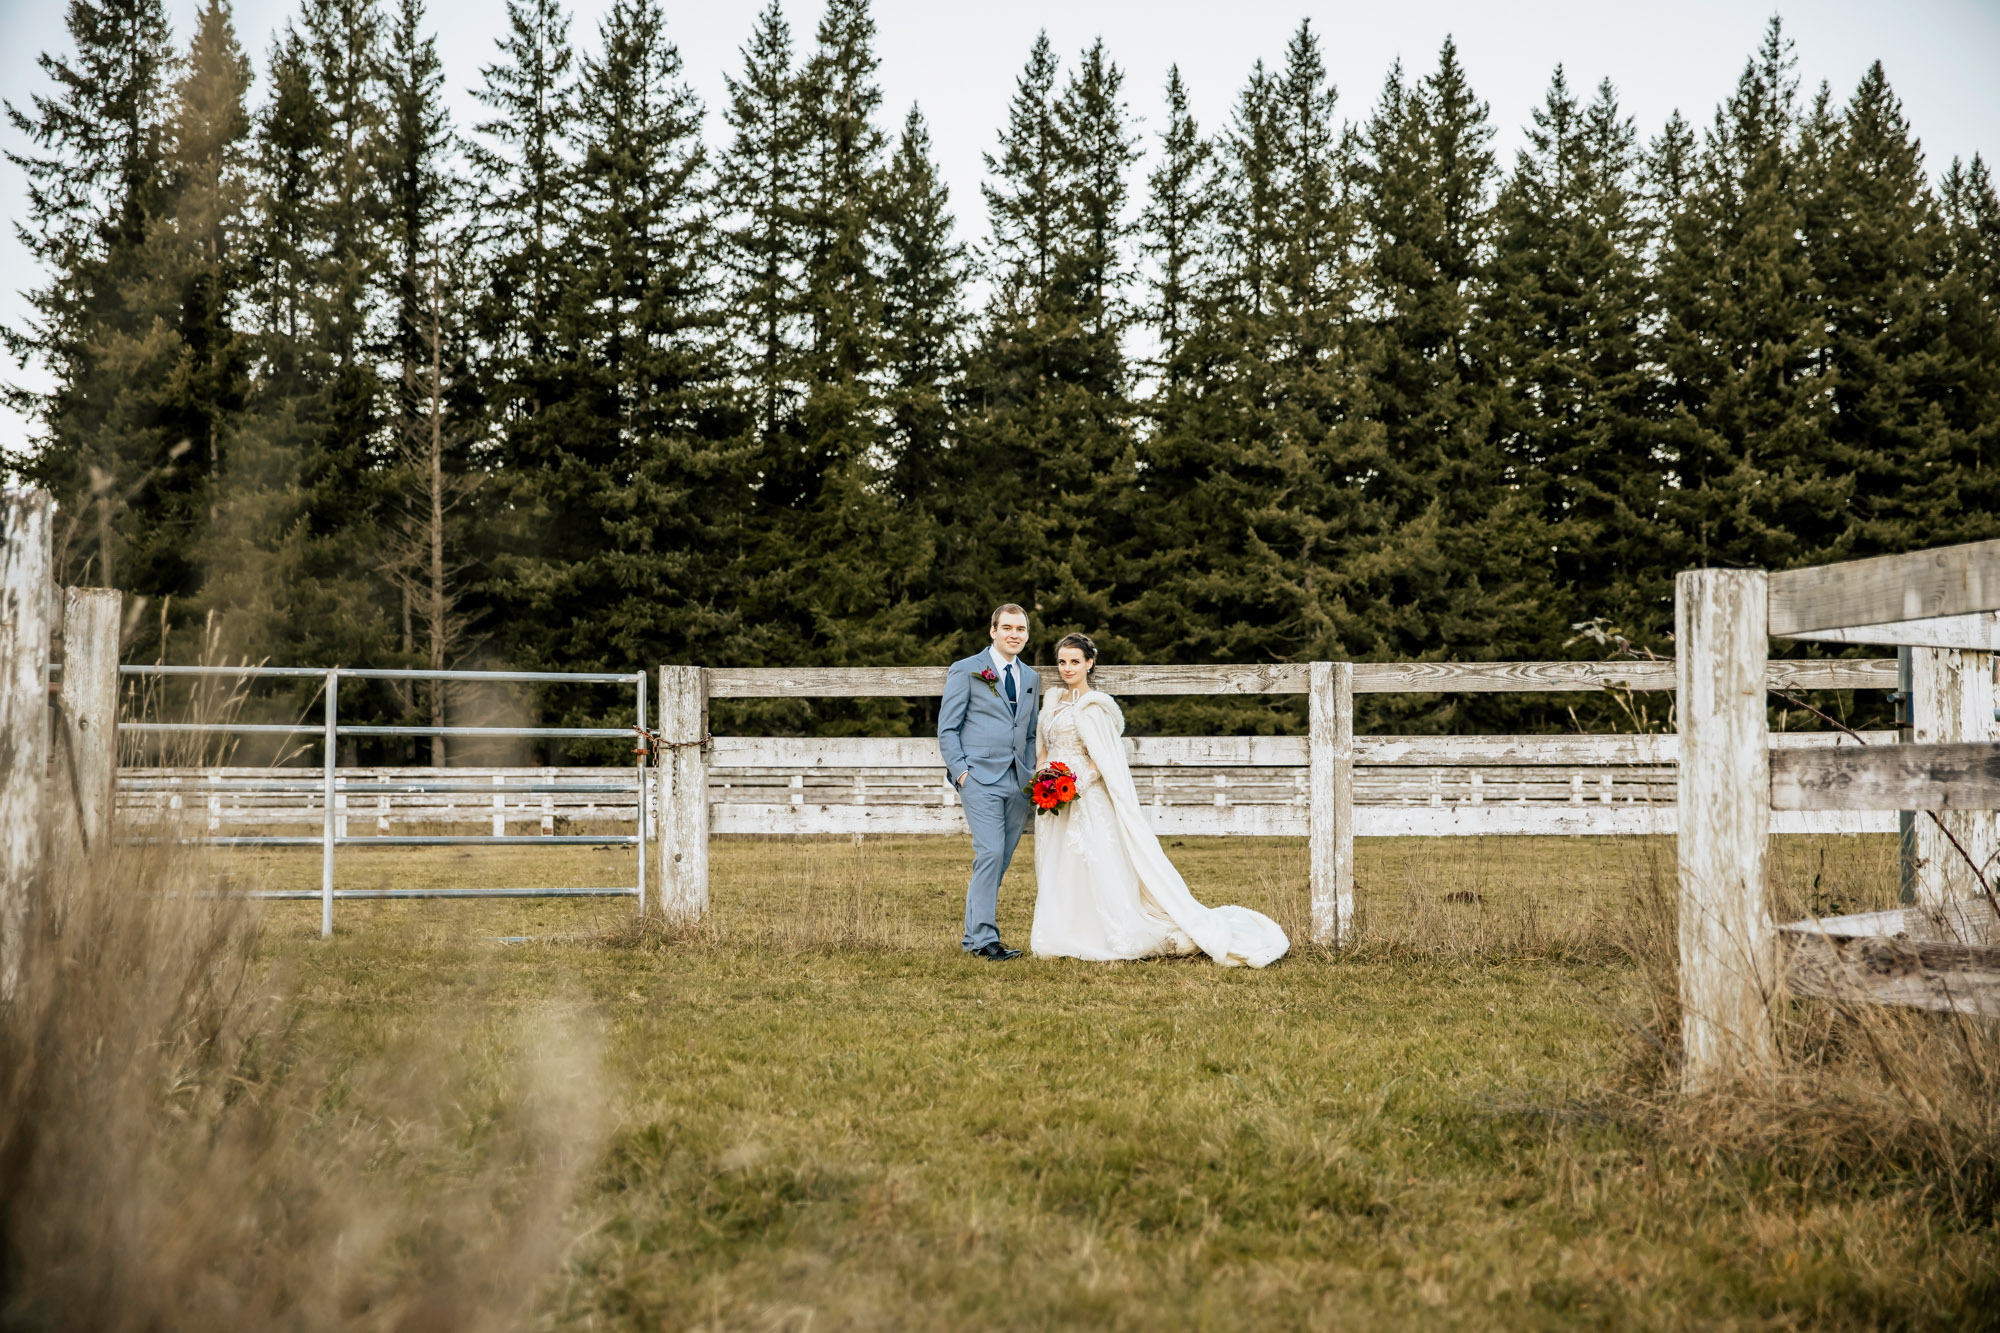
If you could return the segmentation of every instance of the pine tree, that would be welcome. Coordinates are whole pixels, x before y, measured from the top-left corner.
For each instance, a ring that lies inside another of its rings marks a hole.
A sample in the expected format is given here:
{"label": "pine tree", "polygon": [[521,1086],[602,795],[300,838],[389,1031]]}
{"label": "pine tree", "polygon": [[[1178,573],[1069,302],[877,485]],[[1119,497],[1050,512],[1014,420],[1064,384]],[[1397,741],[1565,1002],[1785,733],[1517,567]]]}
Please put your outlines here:
{"label": "pine tree", "polygon": [[[1258,549],[1245,487],[1246,436],[1265,434],[1263,416],[1274,395],[1277,376],[1269,359],[1270,289],[1280,231],[1281,137],[1273,107],[1273,82],[1259,61],[1239,97],[1231,125],[1211,151],[1217,165],[1209,182],[1195,176],[1200,133],[1170,77],[1169,116],[1160,168],[1153,174],[1146,245],[1163,256],[1152,314],[1162,353],[1159,377],[1147,412],[1152,427],[1139,443],[1140,475],[1126,604],[1130,635],[1144,655],[1159,659],[1233,660],[1233,639],[1243,634],[1262,592],[1239,584],[1245,548]],[[1173,283],[1172,265],[1185,276]]]}
{"label": "pine tree", "polygon": [[381,436],[383,395],[372,352],[381,341],[371,298],[389,265],[382,219],[381,166],[388,154],[383,75],[383,23],[375,0],[307,0],[303,31],[326,129],[324,170],[314,222],[320,247],[315,286],[318,305],[315,338],[331,365],[318,407],[323,420],[302,465],[306,523],[327,541],[322,569],[327,578],[361,580],[369,559],[366,533],[376,497],[375,474],[386,457]]}
{"label": "pine tree", "polygon": [[253,119],[242,331],[252,370],[244,404],[217,482],[206,552],[208,568],[203,607],[221,617],[235,649],[253,657],[291,654],[295,616],[305,578],[299,567],[308,538],[300,522],[299,462],[317,417],[318,393],[328,374],[317,340],[318,202],[327,159],[326,124],[304,39],[290,26],[274,42],[268,65],[268,93]]}
{"label": "pine tree", "polygon": [[719,166],[718,195],[728,220],[724,225],[724,264],[730,276],[730,304],[741,349],[743,387],[752,401],[759,444],[764,453],[762,490],[768,504],[784,505],[796,498],[773,468],[796,404],[802,344],[803,191],[804,150],[800,96],[789,27],[776,0],[770,0],[743,52],[743,77],[727,79],[730,100],[724,115],[734,137]]}
{"label": "pine tree", "polygon": [[944,481],[947,450],[951,443],[953,401],[964,369],[966,247],[955,238],[948,190],[931,155],[931,140],[923,116],[913,104],[907,116],[882,189],[882,366],[893,492],[913,524],[933,509]]}
{"label": "pine tree", "polygon": [[[1130,548],[1129,526],[1136,467],[1122,338],[1127,309],[1122,242],[1132,226],[1126,216],[1127,176],[1137,150],[1121,95],[1122,75],[1098,43],[1088,50],[1060,94],[1055,92],[1057,65],[1045,35],[1039,36],[1017,85],[999,155],[986,159],[994,178],[985,187],[994,232],[989,252],[996,289],[968,370],[962,474],[951,519],[960,529],[966,603],[953,609],[961,624],[974,624],[997,601],[1019,600],[1044,627],[1109,627],[1120,575],[1114,556]],[[1114,634],[1100,645],[1130,653]]]}
{"label": "pine tree", "polygon": [[1381,363],[1377,376],[1378,414],[1388,434],[1389,461],[1377,488],[1403,521],[1412,520],[1438,500],[1452,508],[1454,521],[1466,516],[1461,506],[1482,504],[1495,478],[1494,461],[1483,448],[1491,415],[1490,389],[1473,325],[1485,278],[1481,261],[1491,222],[1488,193],[1494,172],[1486,107],[1473,99],[1448,39],[1436,74],[1412,87],[1394,69],[1365,131],[1366,156],[1356,171],[1370,240],[1370,293],[1379,308]]}
{"label": "pine tree", "polygon": [[882,99],[876,80],[875,28],[866,0],[830,0],[816,32],[815,49],[799,79],[799,126],[804,151],[800,185],[800,228],[803,239],[801,299],[807,327],[795,447],[778,457],[780,492],[796,498],[777,522],[773,552],[795,572],[784,616],[797,642],[811,643],[822,660],[846,663],[910,655],[915,649],[911,585],[928,562],[902,529],[887,469],[880,386],[885,337],[877,214],[886,184],[883,155],[887,140],[873,119]]}
{"label": "pine tree", "polygon": [[1010,104],[1008,127],[1001,132],[1001,156],[983,155],[989,178],[981,187],[993,228],[988,262],[996,281],[1008,290],[1039,295],[1051,288],[1065,220],[1060,199],[1071,151],[1055,114],[1055,85],[1060,65],[1045,32],[1038,34]]}
{"label": "pine tree", "polygon": [[[314,0],[274,44],[269,94],[257,118],[253,203],[256,242],[250,254],[249,342],[256,366],[218,511],[219,532],[210,607],[226,614],[236,651],[294,661],[343,662],[382,660],[397,650],[396,598],[381,569],[383,509],[394,456],[377,356],[389,339],[376,300],[387,267],[383,228],[382,23],[371,0]],[[354,696],[354,714],[393,718],[401,711],[385,691]]]}
{"label": "pine tree", "polygon": [[1071,238],[1056,267],[1053,281],[1063,300],[1084,319],[1091,353],[1103,360],[1094,370],[1106,393],[1122,391],[1125,372],[1120,340],[1130,315],[1123,292],[1127,282],[1126,243],[1136,229],[1127,216],[1130,168],[1138,158],[1138,136],[1132,132],[1121,97],[1124,74],[1108,59],[1101,38],[1086,51],[1055,107],[1055,117],[1069,160],[1066,206],[1071,214]]}
{"label": "pine tree", "polygon": [[1193,369],[1184,358],[1206,278],[1202,265],[1211,242],[1215,207],[1214,146],[1200,134],[1178,66],[1169,68],[1166,90],[1167,126],[1159,137],[1159,163],[1148,176],[1147,202],[1140,221],[1140,250],[1152,260],[1153,271],[1146,284],[1151,295],[1142,312],[1159,346],[1153,367],[1164,396],[1185,386]]}
{"label": "pine tree", "polygon": [[164,139],[165,181],[163,215],[156,221],[146,246],[147,266],[154,278],[156,324],[147,339],[157,340],[162,364],[150,379],[162,439],[185,447],[179,466],[163,471],[151,493],[158,508],[147,524],[127,536],[146,545],[137,561],[153,593],[205,597],[211,514],[248,391],[249,349],[241,327],[247,273],[249,121],[245,101],[251,78],[249,62],[238,45],[227,0],[208,0],[197,15],[196,30],[176,84]]}
{"label": "pine tree", "polygon": [[[725,446],[733,424],[724,402],[720,311],[707,285],[715,244],[708,206],[706,154],[700,141],[701,105],[687,84],[658,0],[617,0],[603,22],[600,54],[585,60],[576,99],[578,160],[572,179],[574,265],[557,327],[556,352],[573,366],[566,397],[552,404],[536,495],[540,542],[521,591],[535,627],[520,636],[536,660],[564,664],[606,661],[704,660],[730,654],[739,623],[727,575],[741,535],[745,498],[740,455]],[[592,703],[558,700],[575,717]]]}
{"label": "pine tree", "polygon": [[[1489,193],[1494,173],[1487,108],[1472,95],[1452,42],[1446,40],[1437,71],[1412,87],[1394,70],[1364,131],[1356,184],[1368,238],[1367,299],[1373,310],[1372,414],[1382,431],[1380,468],[1365,483],[1394,529],[1365,586],[1356,586],[1354,649],[1387,657],[1504,658],[1545,654],[1562,633],[1561,612],[1545,600],[1551,573],[1538,503],[1511,482],[1495,431],[1497,383],[1483,310],[1491,284],[1485,254],[1493,223]],[[1381,712],[1411,710],[1439,727],[1510,725],[1514,701],[1479,698],[1382,703]]]}
{"label": "pine tree", "polygon": [[1213,282],[1205,289],[1191,342],[1202,368],[1199,386],[1176,421],[1164,421],[1147,452],[1146,487],[1173,539],[1156,539],[1151,618],[1178,615],[1203,658],[1288,657],[1315,643],[1325,647],[1324,570],[1337,562],[1327,534],[1341,527],[1351,488],[1341,485],[1343,421],[1352,406],[1344,332],[1353,307],[1351,214],[1342,201],[1343,161],[1335,98],[1311,24],[1302,24],[1288,45],[1285,68],[1275,76],[1254,70],[1225,143],[1226,182],[1216,232]]}
{"label": "pine tree", "polygon": [[549,542],[570,535],[554,532],[544,494],[551,479],[561,475],[566,433],[576,424],[567,404],[576,393],[577,366],[565,332],[576,274],[572,141],[577,91],[568,17],[559,0],[508,0],[508,32],[496,41],[498,58],[485,66],[475,96],[489,114],[476,125],[468,148],[478,200],[473,230],[483,271],[473,319],[479,361],[476,370],[485,430],[477,451],[491,481],[482,488],[472,525],[473,613],[493,624],[493,655],[507,661],[541,661],[550,650],[546,626],[521,615],[533,604]]}
{"label": "pine tree", "polygon": [[1555,556],[1557,584],[1550,597],[1572,621],[1598,616],[1663,647],[1672,589],[1658,578],[1660,479],[1654,464],[1641,339],[1647,291],[1644,269],[1646,230],[1636,179],[1636,135],[1607,80],[1587,107],[1578,103],[1558,65],[1542,107],[1535,109],[1524,149],[1497,203],[1497,250],[1491,311],[1499,372],[1506,380],[1498,410],[1501,441],[1519,484],[1536,496]]}
{"label": "pine tree", "polygon": [[1968,166],[1954,159],[1942,182],[1940,208],[1944,228],[1936,290],[1950,370],[1942,378],[1941,392],[1951,447],[1949,459],[1928,481],[1930,525],[1924,543],[1982,539],[2000,535],[2000,398],[2000,198],[1985,162],[1976,155]]}
{"label": "pine tree", "polygon": [[[435,37],[425,32],[423,0],[398,0],[383,68],[387,108],[381,159],[386,254],[382,299],[394,311],[386,350],[394,372],[389,394],[389,433],[393,442],[384,499],[386,537],[381,567],[400,597],[400,649],[407,659],[439,672],[455,666],[471,640],[464,511],[477,486],[470,468],[471,422],[481,411],[465,348],[469,277],[460,219],[465,189],[453,164],[459,146],[443,102],[443,74]],[[415,713],[421,696],[426,725],[445,725],[449,682],[433,680],[390,687],[406,712]],[[428,750],[434,767],[448,762],[444,736],[433,736]]]}
{"label": "pine tree", "polygon": [[1879,61],[1864,76],[1830,137],[1825,203],[1807,228],[1807,240],[1826,324],[1825,371],[1832,395],[1827,429],[1832,467],[1853,478],[1850,533],[1844,543],[1856,554],[1907,550],[1937,543],[1936,524],[1955,506],[1927,483],[1950,469],[1955,440],[1948,406],[1956,378],[1937,292],[1944,228],[1925,176],[1921,154]]}
{"label": "pine tree", "polygon": [[[1223,143],[1221,184],[1211,266],[1183,358],[1191,372],[1181,384],[1162,383],[1154,416],[1160,426],[1143,450],[1150,561],[1136,619],[1165,630],[1154,652],[1210,660],[1292,660],[1339,651],[1348,567],[1371,541],[1360,482],[1372,435],[1362,374],[1368,346],[1357,334],[1354,218],[1346,196],[1348,154],[1317,36],[1307,22],[1293,34],[1280,72],[1253,71]],[[1291,726],[1293,708],[1212,704],[1178,710],[1176,723],[1200,726]]]}
{"label": "pine tree", "polygon": [[434,36],[424,33],[423,0],[399,0],[383,71],[388,110],[381,160],[388,257],[385,285],[395,313],[389,344],[396,375],[391,395],[394,434],[400,439],[424,432],[432,393],[424,385],[427,369],[437,353],[435,284],[444,247],[463,200],[451,163],[457,145],[443,101],[443,72]]}
{"label": "pine tree", "polygon": [[504,467],[533,468],[540,450],[536,435],[544,406],[559,395],[563,370],[552,353],[555,323],[564,295],[570,221],[566,198],[571,168],[566,146],[575,90],[568,17],[556,0],[508,0],[509,33],[497,42],[501,59],[484,67],[476,97],[492,115],[475,126],[475,139],[468,147],[480,193],[478,211],[488,272],[479,320],[481,340],[487,347],[487,407],[500,432],[499,458]]}
{"label": "pine tree", "polygon": [[1799,121],[1790,44],[1774,18],[1758,55],[1748,62],[1732,97],[1717,111],[1681,205],[1668,222],[1659,257],[1660,325],[1649,354],[1663,382],[1664,449],[1672,466],[1667,509],[1684,544],[1669,565],[1736,564],[1776,568],[1827,559],[1839,550],[1852,483],[1831,472],[1826,448],[1827,384],[1818,373],[1826,327],[1802,233],[1804,203],[1797,148]]}
{"label": "pine tree", "polygon": [[167,20],[160,0],[71,0],[65,22],[76,53],[68,58],[44,53],[37,62],[53,88],[33,96],[27,112],[7,103],[7,118],[31,149],[8,157],[27,179],[26,219],[17,234],[44,272],[44,284],[27,292],[31,314],[25,325],[5,331],[8,349],[22,365],[38,360],[55,383],[49,394],[10,390],[11,405],[35,421],[40,435],[25,476],[51,489],[83,529],[72,529],[62,564],[65,580],[125,585],[137,593],[151,592],[150,573],[125,568],[127,543],[152,524],[153,490],[163,477],[184,467],[182,441],[167,439],[146,401],[148,368],[157,371],[167,348],[135,342],[128,298],[152,280],[142,260],[166,188],[163,142],[171,51]]}
{"label": "pine tree", "polygon": [[[467,465],[482,407],[469,363],[467,293],[472,290],[471,265],[461,235],[436,237],[425,255],[424,288],[414,304],[399,301],[399,355],[421,359],[405,362],[398,387],[398,415],[385,521],[383,571],[401,599],[401,647],[406,658],[436,673],[455,668],[475,640],[468,584],[468,502],[477,494],[480,476]],[[416,714],[421,699],[423,725],[445,727],[452,683],[435,678],[407,687],[392,681],[392,693],[405,713]],[[445,736],[433,735],[428,748],[431,766],[443,767],[450,761]]]}

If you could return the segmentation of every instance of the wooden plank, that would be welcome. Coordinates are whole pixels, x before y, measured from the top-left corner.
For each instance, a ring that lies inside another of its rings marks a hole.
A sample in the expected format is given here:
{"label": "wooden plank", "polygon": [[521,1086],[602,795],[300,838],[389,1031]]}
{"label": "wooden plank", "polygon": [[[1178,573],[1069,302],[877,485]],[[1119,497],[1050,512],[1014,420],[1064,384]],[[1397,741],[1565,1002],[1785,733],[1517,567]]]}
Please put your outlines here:
{"label": "wooden plank", "polygon": [[[1356,692],[1559,692],[1599,690],[1671,691],[1677,687],[1674,661],[1599,663],[1555,662],[1463,663],[1357,663]],[[1896,689],[1895,659],[1867,660],[1808,660],[1768,662],[1767,673],[1769,687],[1799,690]]]}
{"label": "wooden plank", "polygon": [[[1675,762],[1680,743],[1675,735],[1601,735],[1479,736],[1356,736],[1354,758],[1359,767],[1479,767],[1664,765]],[[922,737],[716,737],[709,762],[713,770],[781,769],[805,772],[851,769],[942,769],[935,740]],[[1135,768],[1306,767],[1309,741],[1302,736],[1168,737],[1127,738],[1128,762]],[[1857,744],[1839,732],[1771,733],[1772,748],[1804,748]],[[1868,744],[1894,744],[1894,732],[1863,733]]]}
{"label": "wooden plank", "polygon": [[1371,837],[1552,836],[1641,836],[1673,832],[1673,814],[1668,806],[1612,806],[1543,803],[1445,806],[1358,806],[1354,814],[1357,836]]}
{"label": "wooden plank", "polygon": [[826,769],[875,768],[931,769],[943,773],[943,763],[935,737],[876,737],[854,736],[823,738],[787,737],[715,737],[709,761],[714,769],[762,768],[807,771]]}
{"label": "wooden plank", "polygon": [[1354,672],[1352,663],[1315,662],[1311,666],[1308,801],[1310,918],[1312,943],[1340,948],[1350,941],[1353,908],[1354,764],[1353,705]]}
{"label": "wooden plank", "polygon": [[2000,610],[2000,539],[1773,573],[1769,575],[1769,631],[1775,637],[1799,636],[1815,632]]}
{"label": "wooden plank", "polygon": [[[1359,766],[1478,767],[1670,765],[1678,761],[1680,738],[1672,734],[1630,735],[1599,734],[1532,736],[1363,736],[1356,739],[1356,761]],[[1894,731],[1864,732],[1860,742],[1839,732],[1798,732],[1768,733],[1772,749],[1803,749],[1895,743]]]}
{"label": "wooden plank", "polygon": [[[1916,744],[1989,743],[2000,741],[2000,723],[1996,723],[1995,654],[1985,652],[1915,648],[1911,652],[1912,738]],[[2000,815],[1991,809],[1950,810],[1935,820],[1922,813],[1915,818],[1915,899],[1922,904],[1939,904],[1973,895],[1980,889],[1967,857],[1978,865],[1994,867],[1988,873],[1989,882],[2000,881]]]}
{"label": "wooden plank", "polygon": [[1778,932],[1780,974],[1790,993],[1850,1003],[1869,1003],[2000,1018],[2000,949],[1942,942],[1874,937],[1847,938],[1795,930],[1782,930]]}
{"label": "wooden plank", "polygon": [[1673,662],[1590,663],[1592,662],[1460,662],[1355,663],[1356,693],[1513,692],[1593,691],[1606,689],[1667,690],[1672,689]]}
{"label": "wooden plank", "polygon": [[1772,811],[1770,817],[1770,831],[1772,835],[1821,835],[1892,834],[1897,832],[1897,816],[1895,811]]}
{"label": "wooden plank", "polygon": [[116,806],[120,639],[123,625],[123,598],[117,589],[65,589],[63,616],[63,667],[60,692],[61,738],[57,801],[64,814],[61,825],[77,847],[86,851],[102,845],[110,830]]}
{"label": "wooden plank", "polygon": [[1931,906],[1922,905],[1868,913],[1809,919],[1781,924],[1777,930],[1842,938],[1898,938],[2000,948],[2000,919],[1983,896],[1975,900],[1963,900]]}
{"label": "wooden plank", "polygon": [[[1471,807],[1356,807],[1354,821],[1356,837],[1577,836],[1640,836],[1673,834],[1675,819],[1672,807],[1510,806]],[[714,835],[964,835],[965,827],[958,807],[914,805],[727,803],[710,806],[709,827]],[[1308,811],[1301,806],[1146,806],[1151,827],[1161,836],[1308,837]],[[1775,833],[1894,833],[1892,813],[1797,813],[1773,817]]]}
{"label": "wooden plank", "polygon": [[1227,737],[1148,737],[1126,738],[1128,761],[1134,767],[1155,768],[1192,767],[1201,768],[1236,767],[1304,767],[1308,762],[1308,736],[1262,735]]}
{"label": "wooden plank", "polygon": [[[711,696],[717,698],[801,697],[941,696],[947,667],[811,668],[717,668],[710,671]],[[1307,668],[1303,663],[1266,665],[1160,666],[1104,666],[1097,671],[1096,686],[1116,695],[1233,694],[1304,694]],[[1056,688],[1060,680],[1053,667],[1038,668],[1045,690]]]}
{"label": "wooden plank", "polygon": [[[1509,692],[1563,692],[1623,689],[1662,691],[1674,689],[1674,664],[1667,661],[1616,663],[1556,662],[1422,663],[1357,663],[1355,688],[1358,693]],[[941,695],[946,667],[806,668],[711,668],[711,698],[931,697]],[[1097,672],[1097,687],[1121,696],[1303,694],[1308,690],[1308,664],[1188,666],[1104,666]],[[1770,664],[1772,686],[1797,689],[1896,688],[1894,660],[1872,661],[1802,661]],[[1040,668],[1045,689],[1058,684],[1053,668]]]}
{"label": "wooden plank", "polygon": [[812,698],[889,696],[906,697],[941,696],[948,667],[942,666],[917,667],[821,668],[710,668],[708,672],[711,698],[807,697]]}
{"label": "wooden plank", "polygon": [[1831,659],[1772,661],[1767,663],[1766,674],[1767,688],[1799,691],[1869,689],[1894,690],[1898,688],[1896,658],[1882,659]]}
{"label": "wooden plank", "polygon": [[658,765],[660,870],[659,889],[663,914],[671,924],[688,924],[702,919],[708,907],[708,778],[704,740],[707,735],[707,695],[702,667],[664,666],[660,668],[660,735],[667,748]]}
{"label": "wooden plank", "polygon": [[1885,624],[1803,632],[1785,636],[1797,639],[1854,644],[1947,648],[1992,652],[2000,650],[2000,612],[1982,612],[1969,615],[1926,618]]}
{"label": "wooden plank", "polygon": [[[716,835],[829,835],[880,834],[899,835],[964,834],[965,827],[960,807],[900,805],[718,803],[711,807],[709,828]],[[1300,837],[1306,835],[1306,811],[1297,807],[1247,806],[1145,807],[1154,832],[1162,836]],[[1033,833],[1037,822],[1030,819],[1029,831]]]}
{"label": "wooden plank", "polygon": [[[1677,833],[1678,817],[1672,804],[1603,806],[1596,804],[1570,805],[1544,803],[1441,807],[1395,806],[1358,806],[1356,812],[1357,836],[1382,837],[1528,836],[1673,836]],[[1894,812],[1789,812],[1772,816],[1773,834],[1814,836],[1895,833]]]}
{"label": "wooden plank", "polygon": [[2000,807],[2000,745],[1982,742],[1945,745],[1910,745],[1775,752],[1770,757],[1770,804],[1773,809],[1810,810],[1948,810],[1989,811]]}
{"label": "wooden plank", "polygon": [[[1766,863],[1770,816],[1770,752],[1766,727],[1767,577],[1762,571],[1700,570],[1680,573],[1676,582],[1677,681],[1681,760],[1677,770],[1680,987],[1684,1086],[1691,1092],[1767,1068],[1774,1052],[1766,996],[1771,993],[1772,928],[1766,901]],[[1831,749],[1813,756],[1822,762],[1844,752]]]}
{"label": "wooden plank", "polygon": [[39,489],[9,490],[4,495],[4,530],[0,530],[0,1003],[12,997],[18,979],[25,933],[44,863],[44,806],[49,739],[48,665],[51,651],[52,536],[50,495]]}
{"label": "wooden plank", "polygon": [[[1102,666],[1094,676],[1095,687],[1115,695],[1171,695],[1194,694],[1217,695],[1298,694],[1308,692],[1310,664],[1251,664],[1188,666]],[[1053,668],[1041,668],[1045,689],[1053,689],[1060,683]]]}

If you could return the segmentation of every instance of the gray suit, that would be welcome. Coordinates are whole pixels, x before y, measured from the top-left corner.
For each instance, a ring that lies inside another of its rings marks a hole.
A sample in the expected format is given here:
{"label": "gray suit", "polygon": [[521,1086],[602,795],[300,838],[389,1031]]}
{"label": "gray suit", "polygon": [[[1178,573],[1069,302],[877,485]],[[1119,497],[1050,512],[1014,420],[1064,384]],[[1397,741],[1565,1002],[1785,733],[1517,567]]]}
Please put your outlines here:
{"label": "gray suit", "polygon": [[[994,664],[991,652],[982,652],[950,666],[940,710],[937,734],[947,773],[959,793],[976,855],[967,893],[963,949],[974,952],[1000,939],[995,921],[998,890],[1030,814],[1031,803],[1024,790],[1033,779],[1039,680],[1034,670],[1018,659],[1015,665],[1018,701],[1010,711],[1003,684],[991,687],[975,675]],[[957,785],[960,776],[970,773],[962,787]]]}

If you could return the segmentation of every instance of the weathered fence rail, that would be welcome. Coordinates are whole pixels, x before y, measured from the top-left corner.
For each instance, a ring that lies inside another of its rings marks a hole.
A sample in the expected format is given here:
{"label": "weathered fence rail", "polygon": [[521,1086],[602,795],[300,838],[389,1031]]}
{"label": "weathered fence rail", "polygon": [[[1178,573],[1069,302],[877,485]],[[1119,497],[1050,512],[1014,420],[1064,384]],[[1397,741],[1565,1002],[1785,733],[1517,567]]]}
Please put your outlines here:
{"label": "weathered fence rail", "polygon": [[[1677,736],[1356,736],[1352,751],[1352,816],[1356,836],[1447,836],[1455,834],[1621,834],[1673,832]],[[926,738],[717,738],[710,745],[708,789],[711,834],[867,833],[918,834],[962,832],[955,793],[943,777],[935,742]],[[549,835],[635,821],[640,791],[630,768],[368,768],[336,769],[336,837],[349,838],[416,828],[477,828]],[[1161,833],[1306,835],[1311,796],[1308,736],[1257,737],[1140,737],[1126,742],[1141,797]],[[218,835],[262,829],[317,829],[324,818],[324,785],[316,770],[250,768],[182,769],[126,768],[119,781],[120,809],[131,819]],[[1893,812],[1827,819],[1821,806],[1801,806],[1774,822],[1777,832],[1894,832]],[[1788,754],[1836,745],[1864,753],[1839,733],[1774,734],[1773,749]],[[1893,745],[1895,732],[1876,732],[1863,739]]]}
{"label": "weathered fence rail", "polygon": [[[1676,603],[1681,751],[1678,773],[1680,986],[1685,1082],[1692,1089],[1764,1069],[1773,1056],[1771,1003],[1782,992],[2000,1016],[2000,897],[1993,891],[2000,876],[2000,740],[1992,647],[2000,630],[2000,540],[1790,571],[1696,570],[1677,577]],[[1766,894],[1767,842],[1786,812],[1893,810],[1925,811],[1918,825],[1917,907],[1904,911],[1774,926]],[[1774,752],[1765,730],[1771,636],[1905,645],[1911,654],[1917,744]]]}
{"label": "weathered fence rail", "polygon": [[[1352,926],[1352,844],[1355,836],[1674,833],[1679,825],[1670,792],[1679,748],[1674,737],[1354,737],[1352,700],[1360,693],[1658,691],[1677,688],[1674,662],[1547,662],[1105,666],[1096,683],[1117,696],[1307,694],[1308,735],[1287,737],[1145,737],[1127,743],[1136,779],[1157,832],[1188,835],[1287,835],[1308,837],[1314,940],[1342,943]],[[946,668],[669,668],[661,672],[663,742],[668,748],[660,799],[662,904],[671,915],[692,919],[705,911],[707,838],[732,834],[913,834],[959,832],[963,823],[930,739],[709,737],[710,699],[936,696],[942,692]],[[1898,677],[1893,659],[1766,663],[1765,685],[1784,690],[1895,689]],[[1813,808],[1780,816],[1781,832],[1890,831],[1895,814]],[[1777,737],[1783,748],[1838,743],[1832,737]],[[1052,669],[1043,670],[1045,688],[1059,684]]]}

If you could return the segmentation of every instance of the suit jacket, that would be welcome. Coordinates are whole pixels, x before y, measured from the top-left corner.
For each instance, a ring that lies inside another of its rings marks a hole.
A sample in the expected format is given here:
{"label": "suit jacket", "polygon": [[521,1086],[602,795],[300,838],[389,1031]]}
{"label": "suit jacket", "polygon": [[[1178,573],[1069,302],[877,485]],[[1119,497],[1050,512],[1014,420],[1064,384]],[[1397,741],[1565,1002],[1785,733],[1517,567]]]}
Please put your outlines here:
{"label": "suit jacket", "polygon": [[1033,778],[1037,716],[1040,704],[1040,680],[1035,670],[1017,659],[1016,674],[1019,697],[1016,711],[1010,712],[1002,682],[991,687],[976,674],[993,665],[991,653],[985,651],[954,663],[949,669],[939,715],[938,738],[947,773],[954,786],[968,770],[976,781],[989,785],[1007,783],[1024,788]]}

